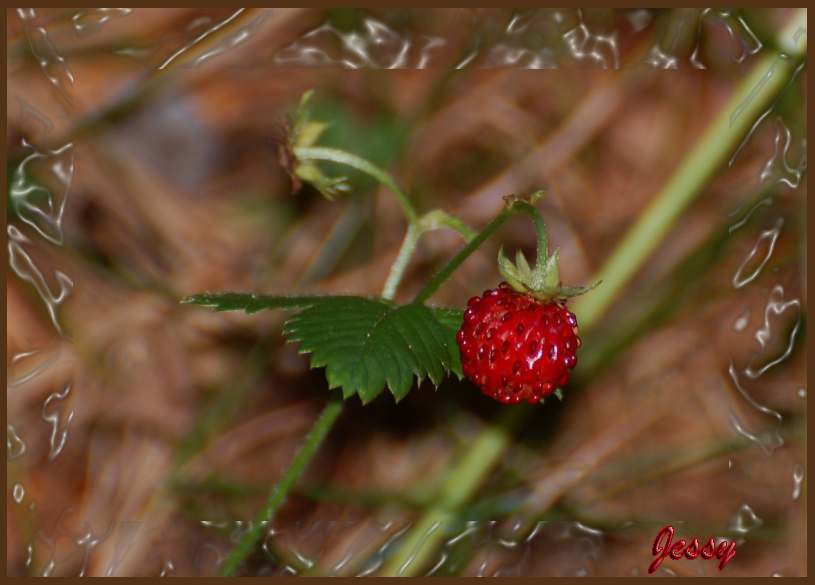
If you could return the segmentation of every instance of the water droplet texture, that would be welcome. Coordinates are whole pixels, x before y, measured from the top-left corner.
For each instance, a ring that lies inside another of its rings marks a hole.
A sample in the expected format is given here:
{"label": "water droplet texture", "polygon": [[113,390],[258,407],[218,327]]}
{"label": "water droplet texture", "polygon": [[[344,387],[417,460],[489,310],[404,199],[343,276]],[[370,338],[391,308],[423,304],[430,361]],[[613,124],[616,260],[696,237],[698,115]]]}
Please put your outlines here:
{"label": "water droplet texture", "polygon": [[577,362],[575,353],[580,344],[576,331],[577,323],[575,316],[564,307],[563,302],[543,302],[513,289],[503,282],[498,289],[486,291],[483,297],[471,299],[464,322],[458,336],[463,372],[481,388],[482,392],[503,403],[516,404],[524,400],[534,404],[554,391],[556,385],[566,384],[570,371]]}

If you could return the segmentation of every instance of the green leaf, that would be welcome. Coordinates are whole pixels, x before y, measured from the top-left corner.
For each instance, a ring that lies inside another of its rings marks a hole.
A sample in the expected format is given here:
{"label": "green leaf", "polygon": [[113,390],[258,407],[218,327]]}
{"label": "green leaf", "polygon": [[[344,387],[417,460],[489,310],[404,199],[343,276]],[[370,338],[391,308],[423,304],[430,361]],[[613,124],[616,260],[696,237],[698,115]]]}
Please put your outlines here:
{"label": "green leaf", "polygon": [[341,388],[345,399],[358,394],[364,403],[371,402],[387,384],[397,401],[407,396],[415,377],[419,382],[428,376],[437,388],[447,372],[451,372],[463,379],[456,335],[463,321],[463,312],[446,308],[429,308],[422,304],[398,306],[386,299],[351,296],[276,296],[241,293],[208,293],[187,298],[181,302],[214,307],[216,311],[242,310],[253,313],[266,309],[304,309],[286,320],[284,331],[290,341],[301,341],[300,353],[311,353],[311,368],[326,367],[326,377],[330,388]]}
{"label": "green leaf", "polygon": [[461,381],[465,377],[461,368],[460,353],[456,337],[463,324],[463,311],[451,309],[444,307],[433,307],[429,309],[438,322],[444,327],[447,338],[447,345],[449,352],[448,357],[450,361],[450,369]]}
{"label": "green leaf", "polygon": [[461,375],[454,332],[452,328],[453,316],[443,311],[435,310],[445,321],[444,325],[436,318],[434,311],[421,304],[398,306],[384,299],[353,297],[325,297],[316,303],[290,318],[283,329],[290,341],[301,341],[300,353],[311,353],[311,368],[326,366],[326,376],[330,388],[341,388],[345,399],[357,393],[364,403],[368,403],[380,393],[387,384],[397,401],[406,396],[412,385],[414,376],[420,381],[428,376],[437,387],[449,370]]}
{"label": "green leaf", "polygon": [[180,303],[214,307],[215,312],[245,310],[248,315],[263,310],[279,308],[287,309],[308,307],[328,297],[317,295],[289,296],[278,296],[249,293],[206,293],[185,298]]}

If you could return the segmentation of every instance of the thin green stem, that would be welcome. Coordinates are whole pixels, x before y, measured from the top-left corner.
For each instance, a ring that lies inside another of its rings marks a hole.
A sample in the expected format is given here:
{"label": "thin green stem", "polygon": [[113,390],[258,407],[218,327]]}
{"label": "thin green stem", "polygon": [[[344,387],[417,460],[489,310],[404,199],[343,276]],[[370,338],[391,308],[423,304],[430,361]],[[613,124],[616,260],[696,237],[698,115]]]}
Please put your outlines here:
{"label": "thin green stem", "polygon": [[421,227],[417,224],[410,224],[397,257],[392,266],[388,277],[382,291],[381,296],[386,299],[393,299],[394,294],[415,249],[422,232]]}
{"label": "thin green stem", "polygon": [[475,237],[475,233],[459,219],[450,216],[440,210],[433,210],[420,219],[407,196],[388,173],[366,160],[342,150],[326,147],[294,147],[294,154],[300,161],[311,160],[328,161],[347,165],[371,176],[393,192],[404,211],[408,224],[408,230],[382,291],[382,298],[392,299],[413,253],[419,238],[423,232],[444,227],[449,227],[459,232],[468,242]]}
{"label": "thin green stem", "polygon": [[407,196],[388,173],[366,160],[342,150],[326,147],[294,147],[294,154],[300,161],[311,160],[317,160],[328,161],[347,165],[371,176],[393,192],[404,211],[408,224],[408,229],[399,252],[383,288],[382,297],[388,299],[392,299],[416,246],[417,242],[423,231],[419,217]]}
{"label": "thin green stem", "polygon": [[420,236],[425,232],[448,227],[460,233],[468,243],[476,237],[476,233],[459,219],[451,216],[439,208],[424,215],[416,225],[410,225],[396,259],[392,267],[382,293],[382,298],[392,299],[396,289],[403,276],[405,270],[415,249]]}
{"label": "thin green stem", "polygon": [[369,175],[387,187],[393,192],[400,204],[406,216],[409,226],[419,223],[419,217],[407,196],[388,173],[366,160],[362,158],[342,150],[328,147],[294,147],[294,153],[298,160],[319,160],[333,162],[349,166]]}
{"label": "thin green stem", "polygon": [[477,232],[468,226],[460,219],[450,215],[440,209],[436,209],[429,212],[422,217],[420,222],[423,234],[425,232],[447,227],[459,232],[468,244],[471,241],[477,236]]}
{"label": "thin green stem", "polygon": [[[425,287],[414,299],[413,303],[424,303],[455,270],[494,232],[515,212],[522,212],[528,214],[536,221],[542,221],[537,211],[528,202],[518,199],[510,199],[500,214],[496,217],[455,256],[445,266]],[[539,198],[538,193],[529,196],[534,200]]]}
{"label": "thin green stem", "polygon": [[496,230],[512,215],[513,211],[512,206],[506,206],[498,216],[491,222],[457,254],[444,267],[422,290],[413,301],[415,303],[424,303],[455,270]]}
{"label": "thin green stem", "polygon": [[218,576],[229,576],[233,574],[262,536],[267,526],[274,518],[277,511],[288,495],[292,487],[307,465],[341,413],[344,405],[340,394],[336,392],[323,410],[282,479],[275,485],[271,492],[267,503],[257,516],[252,528],[244,536],[219,570]]}
{"label": "thin green stem", "polygon": [[545,225],[539,212],[531,205],[523,201],[518,201],[514,203],[517,210],[527,214],[533,221],[535,225],[537,236],[537,253],[536,264],[545,262],[548,256],[548,245]]}

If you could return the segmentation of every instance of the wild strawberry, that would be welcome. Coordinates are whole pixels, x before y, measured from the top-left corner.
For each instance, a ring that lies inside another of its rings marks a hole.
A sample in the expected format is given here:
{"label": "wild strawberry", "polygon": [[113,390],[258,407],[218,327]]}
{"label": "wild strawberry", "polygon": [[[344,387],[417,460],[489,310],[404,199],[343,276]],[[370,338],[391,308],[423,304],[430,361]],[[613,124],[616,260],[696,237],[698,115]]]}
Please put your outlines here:
{"label": "wild strawberry", "polygon": [[499,251],[499,268],[506,280],[496,289],[486,291],[482,297],[475,297],[469,300],[462,327],[457,335],[463,371],[486,394],[503,403],[514,404],[526,399],[529,403],[537,403],[568,381],[570,370],[577,364],[576,349],[581,346],[576,318],[565,306],[566,299],[583,293],[595,287],[583,288],[564,287],[560,284],[557,250],[548,258],[545,231],[538,214],[535,222],[538,229],[538,261],[533,271],[519,250],[515,266]]}
{"label": "wild strawberry", "polygon": [[484,393],[502,402],[512,404],[525,400],[535,404],[568,381],[569,371],[577,364],[576,349],[581,345],[575,316],[559,302],[542,302],[529,295],[516,292],[504,281],[498,289],[486,291],[483,296],[470,299],[462,327],[457,337],[461,353],[463,372],[479,386]]}

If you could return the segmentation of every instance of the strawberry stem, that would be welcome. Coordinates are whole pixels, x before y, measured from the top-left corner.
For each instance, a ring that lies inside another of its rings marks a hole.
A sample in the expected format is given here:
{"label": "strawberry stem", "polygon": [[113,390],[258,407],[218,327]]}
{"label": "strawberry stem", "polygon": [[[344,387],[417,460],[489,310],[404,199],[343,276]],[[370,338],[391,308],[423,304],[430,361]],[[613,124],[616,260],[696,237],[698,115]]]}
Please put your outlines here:
{"label": "strawberry stem", "polygon": [[536,263],[536,268],[545,266],[548,253],[548,246],[545,226],[542,217],[532,204],[538,201],[546,191],[544,189],[522,197],[509,196],[505,198],[507,203],[501,213],[497,216],[457,254],[446,264],[415,298],[413,303],[424,303],[455,270],[493,233],[512,215],[519,212],[529,215],[535,224],[538,240],[538,257]]}
{"label": "strawberry stem", "polygon": [[[507,199],[507,204],[501,212],[457,254],[445,265],[414,299],[413,303],[419,304],[424,303],[455,270],[493,233],[512,215],[518,211],[537,214],[536,209],[521,199],[512,197]],[[531,198],[541,192],[536,192]]]}
{"label": "strawberry stem", "polygon": [[548,245],[546,228],[542,218],[538,210],[524,200],[517,200],[515,203],[516,210],[527,214],[533,221],[535,225],[537,236],[537,254],[535,268],[541,267],[548,257]]}

